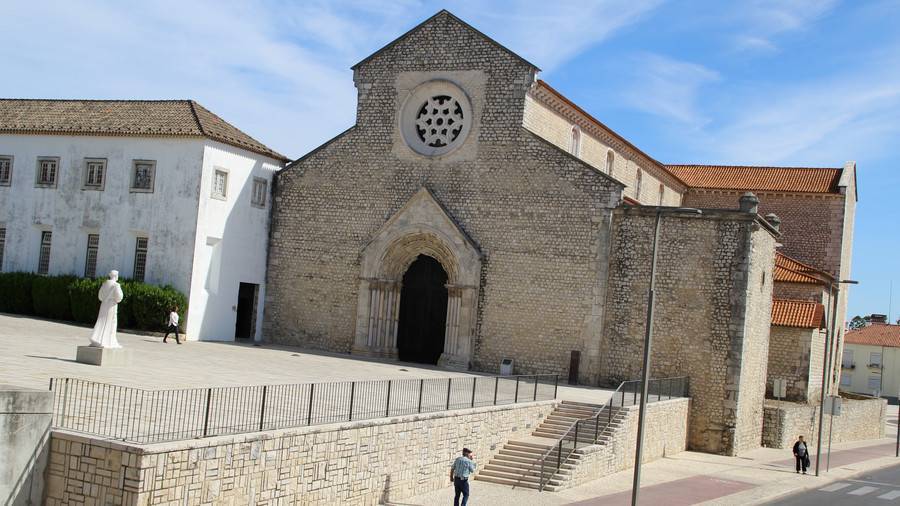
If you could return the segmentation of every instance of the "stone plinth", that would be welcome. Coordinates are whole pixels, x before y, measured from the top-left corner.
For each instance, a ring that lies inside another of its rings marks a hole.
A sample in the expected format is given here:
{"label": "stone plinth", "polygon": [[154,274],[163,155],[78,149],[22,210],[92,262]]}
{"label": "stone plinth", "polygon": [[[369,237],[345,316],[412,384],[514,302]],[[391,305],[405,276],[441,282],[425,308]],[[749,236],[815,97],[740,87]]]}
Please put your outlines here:
{"label": "stone plinth", "polygon": [[89,346],[80,346],[77,348],[76,361],[82,363],[100,366],[131,366],[131,351],[123,348],[104,348]]}

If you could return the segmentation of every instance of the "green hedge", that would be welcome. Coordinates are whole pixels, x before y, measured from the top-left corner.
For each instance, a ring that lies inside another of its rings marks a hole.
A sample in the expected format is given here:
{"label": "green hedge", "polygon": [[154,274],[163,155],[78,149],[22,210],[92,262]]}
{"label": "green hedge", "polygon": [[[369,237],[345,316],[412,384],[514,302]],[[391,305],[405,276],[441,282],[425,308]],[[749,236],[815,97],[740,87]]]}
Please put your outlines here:
{"label": "green hedge", "polygon": [[[33,315],[53,319],[74,321],[91,325],[96,321],[100,305],[97,293],[105,279],[78,278],[73,276],[44,276],[31,273],[13,272],[0,274],[0,291],[4,296],[0,298],[0,311],[17,314]],[[118,324],[120,328],[131,328],[145,330],[164,330],[170,308],[177,304],[182,321],[187,309],[187,301],[184,295],[170,286],[157,286],[122,278],[120,282],[125,297],[118,307]]]}

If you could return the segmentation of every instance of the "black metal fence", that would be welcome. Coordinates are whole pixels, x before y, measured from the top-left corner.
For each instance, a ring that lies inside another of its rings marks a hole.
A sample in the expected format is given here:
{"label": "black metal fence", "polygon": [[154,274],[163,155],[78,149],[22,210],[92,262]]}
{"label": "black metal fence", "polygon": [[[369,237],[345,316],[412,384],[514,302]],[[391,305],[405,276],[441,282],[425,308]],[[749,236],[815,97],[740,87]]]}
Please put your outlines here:
{"label": "black metal fence", "polygon": [[[607,402],[589,418],[576,420],[556,443],[544,453],[535,466],[540,468],[540,477],[539,490],[543,491],[544,487],[555,472],[559,471],[563,463],[580,447],[596,444],[602,439],[611,436],[612,427],[623,408],[638,405],[641,399],[641,380],[632,380],[621,383]],[[650,403],[689,396],[689,377],[677,377],[676,378],[652,379],[648,381],[647,403]]]}
{"label": "black metal fence", "polygon": [[110,439],[141,443],[151,443],[322,424],[468,408],[556,399],[558,375],[521,375],[513,376],[432,378],[206,388],[151,390],[113,385],[72,378],[53,378],[49,387],[54,395],[54,427],[86,433]]}

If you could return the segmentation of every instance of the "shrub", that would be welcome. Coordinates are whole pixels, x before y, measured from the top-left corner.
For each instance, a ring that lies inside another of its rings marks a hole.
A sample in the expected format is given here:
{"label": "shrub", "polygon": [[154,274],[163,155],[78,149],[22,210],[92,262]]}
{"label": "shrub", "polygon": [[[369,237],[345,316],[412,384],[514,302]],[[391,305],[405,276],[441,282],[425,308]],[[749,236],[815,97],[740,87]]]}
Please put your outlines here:
{"label": "shrub", "polygon": [[37,275],[31,273],[21,272],[11,272],[7,273],[0,273],[0,294],[4,294],[0,299],[0,311],[17,314],[34,314],[34,309],[32,299],[32,284]]}
{"label": "shrub", "polygon": [[169,285],[162,287],[140,283],[132,283],[131,294],[132,299],[130,308],[134,319],[134,324],[136,328],[147,330],[165,330],[167,316],[172,306],[177,305],[180,313],[186,306],[186,297]]}
{"label": "shrub", "polygon": [[98,298],[98,293],[104,279],[96,279],[82,278],[74,281],[69,285],[68,290],[71,311],[74,321],[82,323],[91,324],[95,322],[99,312],[100,302]]}
{"label": "shrub", "polygon": [[68,291],[68,286],[78,278],[71,276],[36,276],[32,282],[32,302],[35,315],[42,317],[63,320],[73,320]]}

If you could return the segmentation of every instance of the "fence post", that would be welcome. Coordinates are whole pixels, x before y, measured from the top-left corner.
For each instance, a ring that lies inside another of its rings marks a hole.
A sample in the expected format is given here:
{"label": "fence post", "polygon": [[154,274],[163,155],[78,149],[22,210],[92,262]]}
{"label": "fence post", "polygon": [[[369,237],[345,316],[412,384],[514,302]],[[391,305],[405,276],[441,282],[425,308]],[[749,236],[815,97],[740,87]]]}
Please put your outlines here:
{"label": "fence post", "polygon": [[515,392],[514,403],[518,403],[518,399],[519,383],[520,377],[518,376],[516,376]]}
{"label": "fence post", "polygon": [[495,376],[495,383],[493,399],[493,405],[496,405],[497,403],[498,386],[499,382],[499,376]]}
{"label": "fence post", "polygon": [[557,472],[561,467],[561,463],[562,443],[563,439],[560,439],[558,443],[557,464]]}
{"label": "fence post", "polygon": [[315,384],[311,382],[310,387],[308,408],[307,425],[311,425],[312,414],[313,408],[314,390]]}
{"label": "fence post", "polygon": [[211,398],[212,388],[208,388],[207,391],[206,404],[204,420],[203,429],[203,437],[206,437],[208,434],[208,426],[210,410],[211,402]]}
{"label": "fence post", "polygon": [[352,421],[353,408],[354,402],[355,390],[355,386],[356,382],[354,381],[352,382],[351,383],[351,389],[349,407],[349,421]]}
{"label": "fence post", "polygon": [[450,405],[451,393],[452,378],[448,378],[447,398],[446,399],[446,410],[449,410]]}
{"label": "fence post", "polygon": [[387,399],[386,408],[386,412],[385,416],[389,418],[390,406],[391,392],[391,388],[392,380],[388,380]]}
{"label": "fence post", "polygon": [[267,392],[267,385],[263,386],[262,396],[261,409],[259,423],[259,430],[263,431],[266,402]]}
{"label": "fence post", "polygon": [[536,401],[537,397],[538,384],[539,380],[539,376],[535,375],[534,380],[535,384],[534,386],[534,390],[533,401]]}
{"label": "fence post", "polygon": [[576,422],[575,427],[574,450],[578,450],[577,449],[579,434],[579,428],[580,420]]}
{"label": "fence post", "polygon": [[558,383],[559,375],[557,374],[555,375],[554,392],[554,399],[556,399],[558,395]]}
{"label": "fence post", "polygon": [[477,381],[477,377],[472,377],[473,383],[471,401],[471,406],[473,409],[475,405],[476,387]]}
{"label": "fence post", "polygon": [[423,395],[424,379],[420,379],[420,385],[418,403],[418,412],[421,413],[422,411],[422,401]]}
{"label": "fence post", "polygon": [[595,432],[594,443],[597,443],[599,439],[599,414],[595,419]]}

